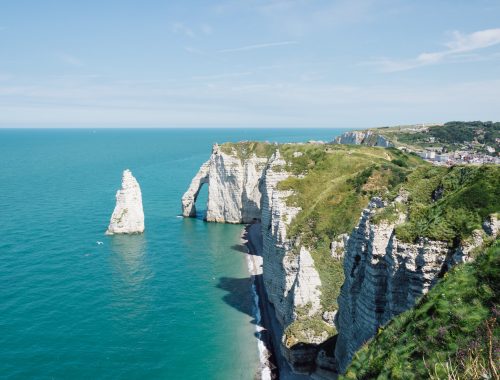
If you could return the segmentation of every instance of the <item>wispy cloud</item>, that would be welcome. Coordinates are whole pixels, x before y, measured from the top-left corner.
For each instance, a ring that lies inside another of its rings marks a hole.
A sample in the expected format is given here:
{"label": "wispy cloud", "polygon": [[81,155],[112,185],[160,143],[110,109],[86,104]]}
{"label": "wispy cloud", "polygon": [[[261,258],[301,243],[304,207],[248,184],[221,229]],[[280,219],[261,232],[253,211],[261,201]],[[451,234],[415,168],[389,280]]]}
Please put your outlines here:
{"label": "wispy cloud", "polygon": [[199,55],[203,55],[204,54],[203,50],[189,46],[185,46],[184,49],[187,53]]}
{"label": "wispy cloud", "polygon": [[78,58],[72,55],[62,52],[64,53],[58,53],[57,56],[60,60],[67,64],[71,66],[77,67],[81,67],[84,66],[84,63]]}
{"label": "wispy cloud", "polygon": [[202,24],[200,27],[201,32],[206,35],[211,35],[213,32],[213,27],[207,24]]}
{"label": "wispy cloud", "polygon": [[192,38],[196,37],[196,34],[193,29],[180,22],[176,22],[172,24],[172,32],[175,34],[179,34]]}
{"label": "wispy cloud", "polygon": [[269,29],[287,33],[292,38],[298,38],[320,32],[324,33],[341,28],[358,24],[365,25],[374,20],[379,21],[387,15],[404,11],[401,1],[387,0],[338,0],[322,1],[300,0],[227,0],[219,3],[215,8],[215,13],[226,15],[230,14],[236,17],[246,16],[250,14],[255,14],[268,24]]}
{"label": "wispy cloud", "polygon": [[477,31],[466,35],[455,30],[452,34],[452,39],[445,44],[446,49],[434,52],[426,52],[419,54],[416,58],[402,60],[386,58],[377,59],[362,63],[363,64],[378,66],[382,71],[387,72],[403,71],[425,66],[437,64],[449,61],[456,61],[479,60],[479,56],[471,53],[485,48],[500,44],[500,28]]}
{"label": "wispy cloud", "polygon": [[[42,82],[18,77],[15,82],[0,83],[0,126],[10,126],[14,123],[25,123],[32,126],[41,123],[80,123],[97,124],[177,126],[181,124],[200,125],[233,125],[340,126],[372,126],[376,123],[392,124],[450,120],[455,119],[498,119],[500,112],[496,106],[500,95],[500,80],[445,84],[441,83],[406,85],[391,84],[381,85],[336,85],[321,81],[273,81],[261,80],[238,82],[220,80],[203,84],[199,82],[171,82],[116,80],[103,77],[71,76],[45,78]],[[213,75],[211,79],[230,74]],[[232,75],[247,75],[246,71]],[[364,112],[358,112],[361,104]]]}
{"label": "wispy cloud", "polygon": [[195,38],[201,35],[208,36],[212,35],[213,29],[211,25],[205,23],[198,26],[194,27],[189,26],[182,22],[175,22],[171,25],[171,29],[174,34],[178,34],[190,38]]}
{"label": "wispy cloud", "polygon": [[259,49],[275,47],[281,46],[292,45],[298,44],[298,41],[280,41],[282,42],[277,42],[265,43],[250,45],[234,48],[219,50],[219,53],[238,52],[245,51],[249,51]]}
{"label": "wispy cloud", "polygon": [[251,71],[247,71],[245,72],[241,72],[227,73],[210,75],[194,76],[191,78],[194,80],[215,80],[233,78],[243,77],[248,76],[253,74],[253,72]]}

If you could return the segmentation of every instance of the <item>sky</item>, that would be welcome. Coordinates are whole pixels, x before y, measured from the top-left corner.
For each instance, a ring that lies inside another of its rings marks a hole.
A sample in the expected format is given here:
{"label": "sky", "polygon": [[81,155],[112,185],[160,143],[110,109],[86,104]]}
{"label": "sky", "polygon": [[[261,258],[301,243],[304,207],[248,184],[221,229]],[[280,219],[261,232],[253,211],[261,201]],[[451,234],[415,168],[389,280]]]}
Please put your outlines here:
{"label": "sky", "polygon": [[445,122],[451,120],[500,120],[500,0],[241,0],[237,1],[109,0],[64,1],[48,0],[0,0],[0,127],[322,127],[359,128],[392,125]]}

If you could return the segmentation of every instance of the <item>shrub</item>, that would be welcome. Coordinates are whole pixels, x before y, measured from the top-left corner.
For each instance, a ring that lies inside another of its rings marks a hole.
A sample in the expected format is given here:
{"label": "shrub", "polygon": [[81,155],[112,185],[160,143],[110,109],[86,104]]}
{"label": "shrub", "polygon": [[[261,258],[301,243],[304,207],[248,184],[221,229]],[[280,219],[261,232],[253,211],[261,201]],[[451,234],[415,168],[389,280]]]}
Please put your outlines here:
{"label": "shrub", "polygon": [[[448,169],[442,168],[419,168],[408,176],[408,181],[402,186],[409,192],[408,217],[408,222],[396,228],[396,235],[402,240],[410,242],[419,237],[426,237],[436,240],[446,241],[450,243],[469,237],[474,229],[480,229],[483,221],[487,216],[500,210],[500,168],[497,164],[479,167],[467,167],[459,166]],[[435,202],[432,198],[434,190],[441,186],[443,190],[443,196]]]}

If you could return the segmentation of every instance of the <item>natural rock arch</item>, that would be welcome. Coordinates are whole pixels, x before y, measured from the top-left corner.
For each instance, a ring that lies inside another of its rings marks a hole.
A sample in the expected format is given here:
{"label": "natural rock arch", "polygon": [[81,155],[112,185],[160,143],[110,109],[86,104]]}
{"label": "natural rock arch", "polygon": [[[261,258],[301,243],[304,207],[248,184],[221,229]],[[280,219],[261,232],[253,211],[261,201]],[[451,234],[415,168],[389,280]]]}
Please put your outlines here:
{"label": "natural rock arch", "polygon": [[195,204],[198,196],[201,189],[204,184],[209,183],[209,177],[210,159],[200,167],[198,172],[192,180],[190,185],[188,189],[182,198],[182,210],[183,216],[188,217],[196,217],[196,208]]}
{"label": "natural rock arch", "polygon": [[214,143],[210,159],[202,165],[192,181],[188,189],[182,198],[182,215],[186,217],[196,217],[196,210],[195,203],[203,184],[208,183],[208,191],[206,221],[213,222],[238,223],[250,223],[261,218],[260,206],[261,202],[261,193],[259,189],[259,185],[268,161],[268,157],[258,157],[254,154],[243,160],[234,149],[231,153],[226,153]]}

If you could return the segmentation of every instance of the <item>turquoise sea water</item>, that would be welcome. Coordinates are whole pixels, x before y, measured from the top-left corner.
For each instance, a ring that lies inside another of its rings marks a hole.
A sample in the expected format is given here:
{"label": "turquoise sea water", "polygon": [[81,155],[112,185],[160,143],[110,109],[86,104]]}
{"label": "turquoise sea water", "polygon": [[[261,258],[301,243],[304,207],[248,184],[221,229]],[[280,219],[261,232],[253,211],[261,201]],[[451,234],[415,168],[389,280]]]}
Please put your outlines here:
{"label": "turquoise sea water", "polygon": [[[258,367],[258,355],[252,313],[252,299],[246,261],[239,242],[242,226],[206,223],[201,219],[179,219],[181,196],[201,164],[209,157],[212,143],[237,140],[303,141],[314,139],[330,140],[342,130],[248,130],[198,129],[191,130],[0,130],[0,378],[29,379],[252,379]],[[104,236],[121,180],[121,172],[129,167],[142,186],[146,231],[142,236]],[[198,210],[205,208],[206,190],[198,202]]]}

